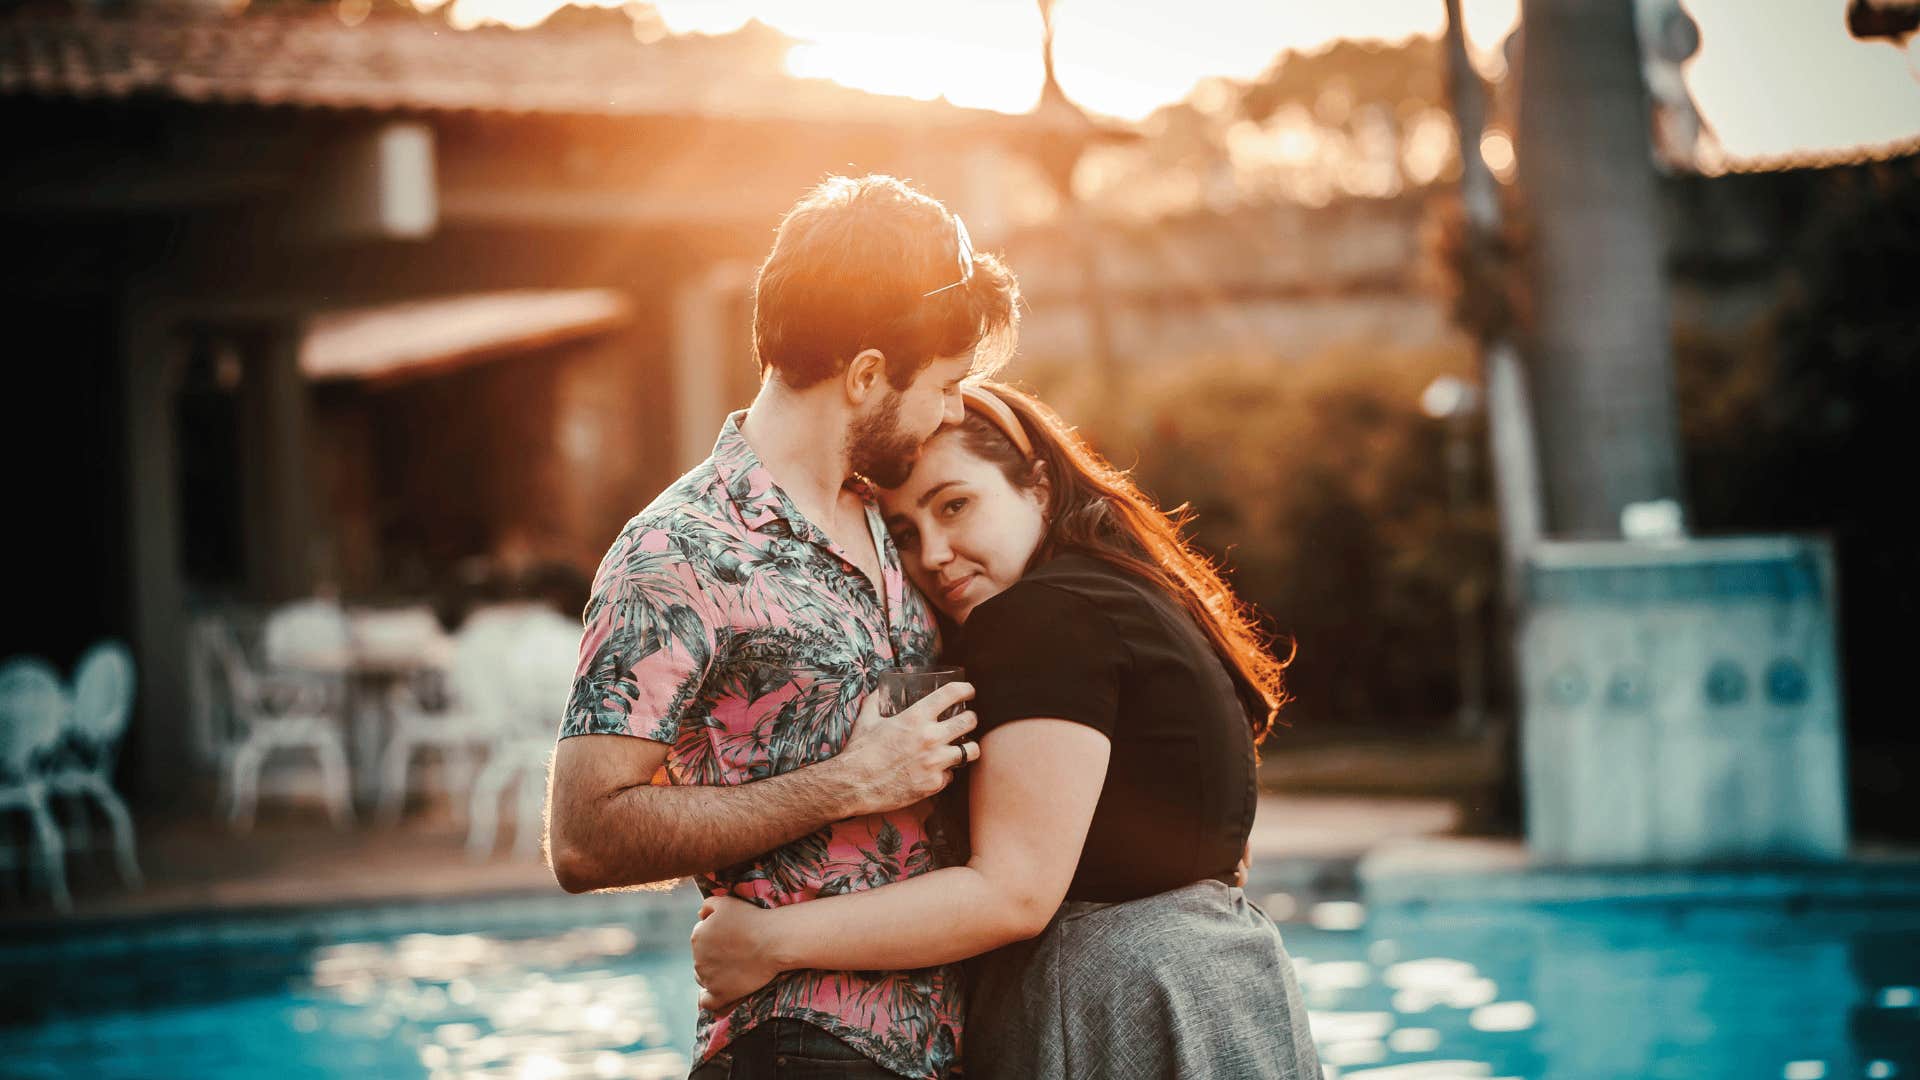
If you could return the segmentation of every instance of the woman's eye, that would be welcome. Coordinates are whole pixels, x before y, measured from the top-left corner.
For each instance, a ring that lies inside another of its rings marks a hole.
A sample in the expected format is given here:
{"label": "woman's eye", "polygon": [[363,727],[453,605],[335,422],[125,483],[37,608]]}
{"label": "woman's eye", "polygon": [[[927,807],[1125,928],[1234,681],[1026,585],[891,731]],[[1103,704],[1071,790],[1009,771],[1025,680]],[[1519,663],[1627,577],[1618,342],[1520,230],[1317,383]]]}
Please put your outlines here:
{"label": "woman's eye", "polygon": [[892,535],[897,549],[904,550],[910,550],[917,541],[917,532],[913,530],[903,530]]}
{"label": "woman's eye", "polygon": [[966,504],[968,500],[964,497],[958,497],[949,500],[942,505],[942,512],[947,515],[950,516],[959,512]]}

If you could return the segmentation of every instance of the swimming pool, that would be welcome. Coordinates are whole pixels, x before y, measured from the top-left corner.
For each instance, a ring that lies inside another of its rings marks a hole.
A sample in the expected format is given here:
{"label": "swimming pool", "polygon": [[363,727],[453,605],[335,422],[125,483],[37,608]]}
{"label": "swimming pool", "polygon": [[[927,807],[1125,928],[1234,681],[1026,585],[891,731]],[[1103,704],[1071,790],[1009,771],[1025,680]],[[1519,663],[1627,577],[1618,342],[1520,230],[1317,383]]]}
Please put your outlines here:
{"label": "swimming pool", "polygon": [[[695,994],[684,940],[695,906],[685,889],[669,894],[626,894],[232,918],[103,929],[0,945],[0,1074],[18,1077],[648,1077],[685,1076]],[[1297,964],[1329,1074],[1352,1080],[1443,1080],[1450,1077],[1603,1078],[1886,1078],[1920,1075],[1920,907],[1909,900],[1695,897],[1518,903],[1397,904],[1370,911],[1349,900],[1302,902],[1269,893]]]}

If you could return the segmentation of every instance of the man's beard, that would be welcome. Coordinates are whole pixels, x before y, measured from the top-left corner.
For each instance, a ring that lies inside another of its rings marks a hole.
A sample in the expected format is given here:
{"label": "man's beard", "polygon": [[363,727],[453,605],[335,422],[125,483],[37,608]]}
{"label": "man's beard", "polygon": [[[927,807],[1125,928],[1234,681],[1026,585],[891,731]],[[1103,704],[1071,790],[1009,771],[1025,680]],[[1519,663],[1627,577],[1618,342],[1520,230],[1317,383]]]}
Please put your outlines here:
{"label": "man's beard", "polygon": [[855,421],[846,438],[850,468],[882,488],[895,488],[906,482],[918,457],[922,441],[901,430],[898,423],[901,394],[897,391],[889,391],[888,397],[869,413]]}

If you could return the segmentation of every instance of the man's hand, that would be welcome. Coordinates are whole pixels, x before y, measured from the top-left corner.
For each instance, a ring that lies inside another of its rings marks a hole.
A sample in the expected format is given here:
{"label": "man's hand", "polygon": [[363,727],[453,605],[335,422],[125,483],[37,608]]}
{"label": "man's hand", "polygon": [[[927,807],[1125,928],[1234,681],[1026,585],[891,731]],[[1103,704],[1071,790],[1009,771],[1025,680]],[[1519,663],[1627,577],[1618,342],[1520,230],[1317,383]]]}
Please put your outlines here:
{"label": "man's hand", "polygon": [[944,685],[899,714],[883,717],[879,711],[881,694],[871,692],[864,701],[845,746],[830,763],[853,794],[859,814],[882,813],[918,802],[939,792],[952,780],[952,769],[979,758],[978,744],[969,742],[962,748],[955,745],[977,725],[976,715],[968,710],[946,720],[937,719],[945,710],[975,696],[973,686],[963,681]]}
{"label": "man's hand", "polygon": [[755,905],[718,894],[705,900],[691,938],[696,979],[702,990],[699,1006],[714,1012],[767,984],[780,974],[761,939],[759,928],[767,915]]}

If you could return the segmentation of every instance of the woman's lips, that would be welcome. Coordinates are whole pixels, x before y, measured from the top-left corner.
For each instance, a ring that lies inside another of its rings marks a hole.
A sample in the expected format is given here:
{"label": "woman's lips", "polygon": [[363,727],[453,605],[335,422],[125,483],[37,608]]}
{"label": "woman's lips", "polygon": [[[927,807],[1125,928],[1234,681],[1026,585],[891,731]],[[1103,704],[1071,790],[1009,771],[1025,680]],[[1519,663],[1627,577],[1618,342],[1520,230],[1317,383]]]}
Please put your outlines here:
{"label": "woman's lips", "polygon": [[953,583],[940,586],[940,592],[943,598],[950,603],[956,602],[964,591],[969,587],[977,574],[969,574]]}

